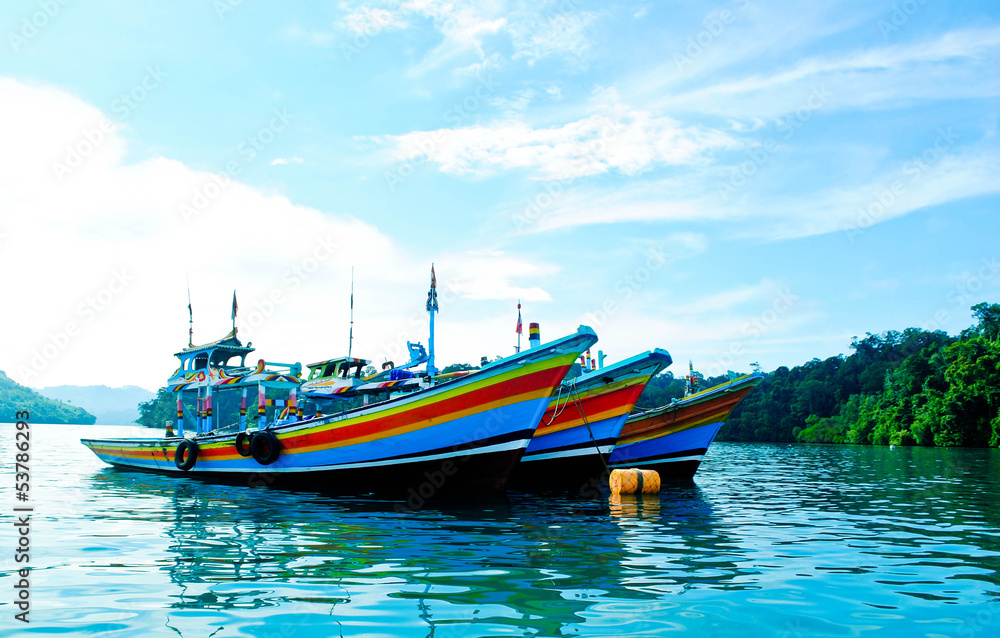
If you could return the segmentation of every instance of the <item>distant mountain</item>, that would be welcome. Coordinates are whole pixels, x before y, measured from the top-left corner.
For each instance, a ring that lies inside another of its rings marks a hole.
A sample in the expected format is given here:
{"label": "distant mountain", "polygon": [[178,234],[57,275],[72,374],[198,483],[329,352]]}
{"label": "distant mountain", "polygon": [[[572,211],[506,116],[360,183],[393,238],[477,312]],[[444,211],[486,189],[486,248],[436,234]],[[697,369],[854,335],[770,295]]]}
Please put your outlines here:
{"label": "distant mountain", "polygon": [[47,397],[83,408],[95,416],[100,425],[126,425],[133,424],[139,416],[138,404],[150,400],[155,394],[138,386],[127,386],[116,388],[101,385],[97,386],[80,386],[64,385],[38,389],[39,393]]}
{"label": "distant mountain", "polygon": [[17,422],[16,412],[27,410],[30,414],[29,423],[74,424],[95,424],[95,416],[89,413],[81,407],[67,404],[46,397],[29,388],[18,384],[6,376],[4,372],[0,370],[0,422]]}

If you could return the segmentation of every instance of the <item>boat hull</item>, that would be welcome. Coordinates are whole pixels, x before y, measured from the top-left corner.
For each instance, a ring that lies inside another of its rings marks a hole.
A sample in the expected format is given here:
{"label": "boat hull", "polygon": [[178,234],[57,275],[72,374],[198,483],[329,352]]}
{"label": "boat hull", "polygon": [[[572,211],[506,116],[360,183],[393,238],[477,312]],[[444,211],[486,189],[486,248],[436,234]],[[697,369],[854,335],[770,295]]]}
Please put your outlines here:
{"label": "boat hull", "polygon": [[735,380],[664,407],[631,416],[626,422],[610,457],[609,464],[612,469],[638,468],[655,470],[660,474],[661,480],[684,480],[693,478],[711,444],[734,408],[763,377],[754,375]]}
{"label": "boat hull", "polygon": [[175,464],[175,454],[182,439],[128,439],[82,440],[103,461],[115,466],[230,483],[254,481],[278,487],[305,486],[314,491],[354,493],[428,491],[428,481],[435,495],[470,492],[493,492],[503,490],[510,472],[523,454],[549,402],[554,387],[560,383],[580,352],[597,341],[593,331],[583,328],[577,333],[469,376],[419,392],[341,414],[276,425],[266,430],[276,436],[281,452],[269,466],[237,453],[234,433],[201,436],[194,439],[200,449],[193,467],[184,471]]}
{"label": "boat hull", "polygon": [[670,355],[666,351],[657,349],[581,376],[563,384],[552,399],[522,459],[511,475],[511,488],[522,489],[572,488],[589,484],[592,479],[606,472],[609,457],[629,414],[651,377],[671,363]]}
{"label": "boat hull", "polygon": [[[623,415],[590,423],[590,430],[582,426],[544,436],[536,451],[530,454],[526,453],[511,473],[510,488],[525,490],[532,489],[571,488],[587,485],[591,479],[606,472],[608,461],[616,440],[628,415]],[[528,451],[540,441],[537,433],[528,447]]]}
{"label": "boat hull", "polygon": [[[523,447],[509,450],[484,451],[452,457],[448,460],[437,459],[412,461],[395,465],[391,469],[375,465],[361,467],[328,469],[314,469],[302,472],[270,472],[265,468],[252,472],[243,471],[225,472],[190,471],[173,473],[174,477],[180,479],[189,478],[214,483],[338,494],[375,494],[413,499],[420,503],[443,497],[502,492],[505,488],[504,480],[523,454]],[[118,463],[111,463],[116,469],[164,474],[164,470],[146,466]],[[170,446],[176,446],[176,441],[171,441]]]}
{"label": "boat hull", "polygon": [[647,440],[625,445],[616,445],[608,462],[611,469],[637,468],[654,470],[659,473],[661,480],[684,480],[693,478],[710,446],[725,421],[719,421]]}

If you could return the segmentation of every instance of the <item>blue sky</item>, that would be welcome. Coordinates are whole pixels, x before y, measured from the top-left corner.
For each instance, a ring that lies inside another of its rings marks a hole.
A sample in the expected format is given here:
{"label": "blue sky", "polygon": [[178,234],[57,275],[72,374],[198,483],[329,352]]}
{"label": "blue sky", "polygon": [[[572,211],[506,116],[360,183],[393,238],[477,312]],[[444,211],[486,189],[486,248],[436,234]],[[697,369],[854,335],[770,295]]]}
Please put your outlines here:
{"label": "blue sky", "polygon": [[7,1],[0,15],[0,261],[12,307],[1,316],[0,367],[28,386],[85,383],[160,385],[173,368],[170,354],[187,344],[186,279],[191,279],[197,341],[215,339],[228,329],[232,289],[239,291],[241,333],[270,361],[312,361],[346,351],[350,267],[356,266],[356,351],[375,360],[400,359],[400,342],[425,339],[422,308],[431,261],[444,291],[438,341],[440,362],[468,362],[513,351],[517,299],[550,339],[590,323],[612,361],[658,346],[711,375],[759,361],[765,370],[849,351],[851,336],[912,326],[958,331],[972,323],[969,305],[1000,298],[999,216],[1000,12],[991,2],[667,2],[338,2],[182,1],[165,3]]}

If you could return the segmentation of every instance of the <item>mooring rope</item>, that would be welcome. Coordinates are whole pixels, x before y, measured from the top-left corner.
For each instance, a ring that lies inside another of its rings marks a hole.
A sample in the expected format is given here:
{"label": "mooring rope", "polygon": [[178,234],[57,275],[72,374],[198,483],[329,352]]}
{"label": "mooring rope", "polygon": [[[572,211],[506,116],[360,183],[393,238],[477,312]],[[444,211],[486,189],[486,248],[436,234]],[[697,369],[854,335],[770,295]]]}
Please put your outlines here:
{"label": "mooring rope", "polygon": [[572,396],[579,413],[582,418],[597,452],[599,457],[607,472],[610,473],[610,469],[607,462],[604,457],[593,433],[586,415],[585,410],[583,410],[575,382],[572,385]]}

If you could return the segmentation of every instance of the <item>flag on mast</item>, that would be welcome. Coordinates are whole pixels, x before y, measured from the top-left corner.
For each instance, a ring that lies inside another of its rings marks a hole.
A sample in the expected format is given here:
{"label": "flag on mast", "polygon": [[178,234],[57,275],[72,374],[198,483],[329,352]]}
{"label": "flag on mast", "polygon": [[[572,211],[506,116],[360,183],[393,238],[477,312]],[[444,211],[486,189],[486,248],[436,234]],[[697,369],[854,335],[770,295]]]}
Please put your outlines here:
{"label": "flag on mast", "polygon": [[437,311],[439,310],[436,286],[436,276],[434,266],[432,263],[431,276],[431,282],[428,294],[426,308],[428,312]]}
{"label": "flag on mast", "polygon": [[518,310],[518,318],[516,328],[516,333],[520,336],[523,332],[523,327],[521,313],[521,306],[520,301],[517,306]]}
{"label": "flag on mast", "polygon": [[238,307],[236,295],[236,291],[234,290],[232,305],[232,312],[231,314],[232,318],[233,334],[235,337],[236,331],[235,320],[237,315]]}

